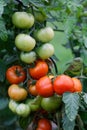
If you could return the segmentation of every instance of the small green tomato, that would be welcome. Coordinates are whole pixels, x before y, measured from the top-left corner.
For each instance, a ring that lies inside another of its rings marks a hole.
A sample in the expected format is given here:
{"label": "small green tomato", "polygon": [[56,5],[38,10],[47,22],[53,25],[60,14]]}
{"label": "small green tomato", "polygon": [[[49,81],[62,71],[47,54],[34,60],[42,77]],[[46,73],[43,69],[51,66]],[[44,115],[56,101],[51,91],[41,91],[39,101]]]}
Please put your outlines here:
{"label": "small green tomato", "polygon": [[18,34],[15,39],[15,44],[18,49],[22,51],[26,51],[26,52],[30,51],[34,48],[36,43],[35,39],[30,36],[26,34]]}
{"label": "small green tomato", "polygon": [[33,51],[29,51],[31,52],[28,52],[24,53],[26,52],[21,52],[20,57],[21,61],[23,61],[25,63],[30,64],[28,63],[33,63],[36,59],[36,53]]}
{"label": "small green tomato", "polygon": [[15,101],[12,99],[10,99],[9,104],[9,108],[12,112],[16,113],[16,109],[19,104],[19,103]]}
{"label": "small green tomato", "polygon": [[23,103],[22,103],[18,105],[16,109],[16,112],[19,116],[26,117],[30,114],[31,110],[29,106]]}

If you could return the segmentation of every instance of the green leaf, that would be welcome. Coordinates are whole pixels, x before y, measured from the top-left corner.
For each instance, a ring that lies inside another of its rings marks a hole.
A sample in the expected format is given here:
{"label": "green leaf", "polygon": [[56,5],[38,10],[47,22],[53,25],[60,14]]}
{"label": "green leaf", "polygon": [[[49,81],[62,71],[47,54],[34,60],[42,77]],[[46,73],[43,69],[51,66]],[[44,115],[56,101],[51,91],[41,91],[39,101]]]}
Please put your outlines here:
{"label": "green leaf", "polygon": [[83,60],[84,65],[87,66],[87,49],[83,48],[81,50],[81,56]]}
{"label": "green leaf", "polygon": [[84,39],[84,44],[87,49],[87,37],[85,35],[83,39]]}
{"label": "green leaf", "polygon": [[87,94],[86,92],[83,96],[84,101],[87,105]]}
{"label": "green leaf", "polygon": [[77,20],[74,16],[70,17],[71,16],[67,17],[67,19],[65,21],[65,33],[68,39],[70,36],[71,36],[73,28],[75,28],[75,25]]}
{"label": "green leaf", "polygon": [[3,41],[7,41],[8,35],[7,36],[7,31],[5,27],[5,24],[2,18],[0,18],[0,37]]}
{"label": "green leaf", "polygon": [[4,62],[0,59],[0,80],[2,83],[5,79],[6,66]]}
{"label": "green leaf", "polygon": [[7,107],[8,103],[8,98],[6,98],[2,97],[2,99],[0,96],[0,110],[1,110]]}
{"label": "green leaf", "polygon": [[65,114],[62,121],[63,123],[63,129],[66,130],[74,130],[75,124],[75,120],[72,121],[71,122]]}
{"label": "green leaf", "polygon": [[76,93],[64,93],[63,96],[63,101],[65,104],[65,112],[70,121],[76,120],[75,119],[76,117],[78,112],[80,101],[79,95]]}
{"label": "green leaf", "polygon": [[4,10],[4,6],[6,6],[6,4],[4,0],[0,0],[0,17],[2,15]]}

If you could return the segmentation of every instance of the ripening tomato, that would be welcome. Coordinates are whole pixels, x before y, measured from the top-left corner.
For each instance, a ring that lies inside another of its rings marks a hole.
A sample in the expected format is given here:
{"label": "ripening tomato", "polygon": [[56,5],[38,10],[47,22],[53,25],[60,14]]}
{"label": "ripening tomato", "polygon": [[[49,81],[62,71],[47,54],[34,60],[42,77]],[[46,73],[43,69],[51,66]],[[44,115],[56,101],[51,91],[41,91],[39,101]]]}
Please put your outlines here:
{"label": "ripening tomato", "polygon": [[50,121],[51,120],[49,120],[45,118],[40,118],[42,119],[39,119],[36,130],[52,130],[52,125]]}
{"label": "ripening tomato", "polygon": [[17,84],[24,81],[26,77],[26,74],[22,67],[18,65],[15,65],[7,69],[6,73],[6,77],[9,82],[9,83],[13,84]]}
{"label": "ripening tomato", "polygon": [[28,87],[28,91],[31,95],[36,96],[38,95],[37,88],[36,90],[36,85],[31,85],[29,86]]}
{"label": "ripening tomato", "polygon": [[53,95],[54,93],[53,86],[51,80],[48,76],[43,76],[45,77],[41,77],[38,81],[37,79],[36,86],[36,88],[39,95],[45,97],[49,97]]}
{"label": "ripening tomato", "polygon": [[58,76],[54,79],[53,86],[54,90],[57,94],[61,95],[66,92],[74,92],[74,83],[71,77],[70,77],[66,75],[63,74]]}
{"label": "ripening tomato", "polygon": [[42,98],[41,103],[41,107],[45,110],[49,112],[54,112],[52,111],[59,110],[57,109],[61,106],[62,100],[62,96],[61,96],[54,94],[53,96],[49,97],[45,98],[47,97]]}
{"label": "ripening tomato", "polygon": [[44,76],[48,73],[48,68],[49,70],[47,63],[43,60],[38,60],[35,62],[35,66],[33,68],[29,68],[29,73],[32,78],[37,79],[38,79]]}
{"label": "ripening tomato", "polygon": [[76,78],[72,78],[72,79],[74,83],[74,92],[81,92],[82,90],[82,84],[80,80]]}
{"label": "ripening tomato", "polygon": [[17,84],[13,84],[9,86],[8,90],[8,94],[10,98],[16,101],[20,101],[26,99],[27,95],[27,93],[26,89],[23,88],[18,86]]}

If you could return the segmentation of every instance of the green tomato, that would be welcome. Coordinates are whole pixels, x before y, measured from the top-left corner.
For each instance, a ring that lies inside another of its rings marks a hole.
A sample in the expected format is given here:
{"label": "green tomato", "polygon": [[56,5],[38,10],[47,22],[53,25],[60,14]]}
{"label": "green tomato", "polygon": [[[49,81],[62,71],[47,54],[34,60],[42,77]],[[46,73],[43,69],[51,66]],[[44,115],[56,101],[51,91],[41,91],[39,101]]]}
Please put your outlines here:
{"label": "green tomato", "polygon": [[44,22],[46,20],[47,16],[44,14],[38,11],[36,11],[35,13],[34,11],[35,19],[36,21],[40,22]]}
{"label": "green tomato", "polygon": [[38,47],[36,51],[37,51],[38,56],[42,59],[47,59],[53,55],[54,53],[54,46],[53,45],[49,43],[46,43],[42,45],[43,46]]}
{"label": "green tomato", "polygon": [[34,17],[31,13],[23,12],[15,12],[12,16],[12,22],[16,27],[24,29],[29,28],[31,28],[33,26],[34,22]]}
{"label": "green tomato", "polygon": [[41,96],[38,96],[33,99],[29,99],[26,101],[26,105],[27,103],[31,109],[31,111],[38,111],[36,110],[40,109],[41,106],[40,106],[42,98]]}
{"label": "green tomato", "polygon": [[62,97],[57,95],[55,95],[47,98],[43,98],[41,102],[41,107],[45,110],[49,112],[53,112],[54,111],[60,107],[62,101]]}
{"label": "green tomato", "polygon": [[21,116],[24,117],[26,117],[30,114],[31,110],[29,106],[23,103],[22,103],[18,105],[16,109],[16,113]]}
{"label": "green tomato", "polygon": [[44,43],[48,42],[52,40],[54,36],[54,32],[52,28],[50,27],[46,27],[44,28],[43,28],[38,31],[37,30],[36,38],[40,41]]}
{"label": "green tomato", "polygon": [[16,109],[19,104],[17,104],[19,103],[15,101],[11,99],[10,98],[9,104],[9,108],[12,112],[16,113]]}
{"label": "green tomato", "polygon": [[34,48],[36,43],[35,39],[30,36],[26,34],[18,34],[15,39],[15,44],[18,49],[22,51],[26,51],[26,52],[30,51]]}
{"label": "green tomato", "polygon": [[31,52],[28,52],[24,53],[26,52],[21,52],[20,57],[21,61],[23,61],[23,62],[28,64],[29,63],[33,63],[36,59],[36,53],[33,51],[29,51]]}

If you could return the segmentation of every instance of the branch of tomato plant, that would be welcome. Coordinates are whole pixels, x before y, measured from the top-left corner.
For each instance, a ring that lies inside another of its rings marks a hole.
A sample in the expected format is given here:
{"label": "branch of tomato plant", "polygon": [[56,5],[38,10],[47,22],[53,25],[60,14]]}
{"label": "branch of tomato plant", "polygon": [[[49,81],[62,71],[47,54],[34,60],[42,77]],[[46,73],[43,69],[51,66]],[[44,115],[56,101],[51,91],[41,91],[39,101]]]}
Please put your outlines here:
{"label": "branch of tomato plant", "polygon": [[50,59],[52,62],[54,66],[56,75],[58,75],[58,69],[55,61],[51,56]]}
{"label": "branch of tomato plant", "polygon": [[59,130],[61,130],[60,124],[61,116],[61,112],[57,112],[56,114],[56,118],[58,129]]}
{"label": "branch of tomato plant", "polygon": [[64,32],[64,30],[62,29],[58,29],[58,27],[53,23],[52,23],[54,27],[53,30],[55,31]]}
{"label": "branch of tomato plant", "polygon": [[82,120],[79,114],[78,114],[76,118],[76,119],[78,126],[79,130],[85,130],[84,127],[83,121]]}
{"label": "branch of tomato plant", "polygon": [[26,8],[27,7],[29,6],[24,5],[22,1],[20,0],[14,0],[16,1],[22,6]]}

